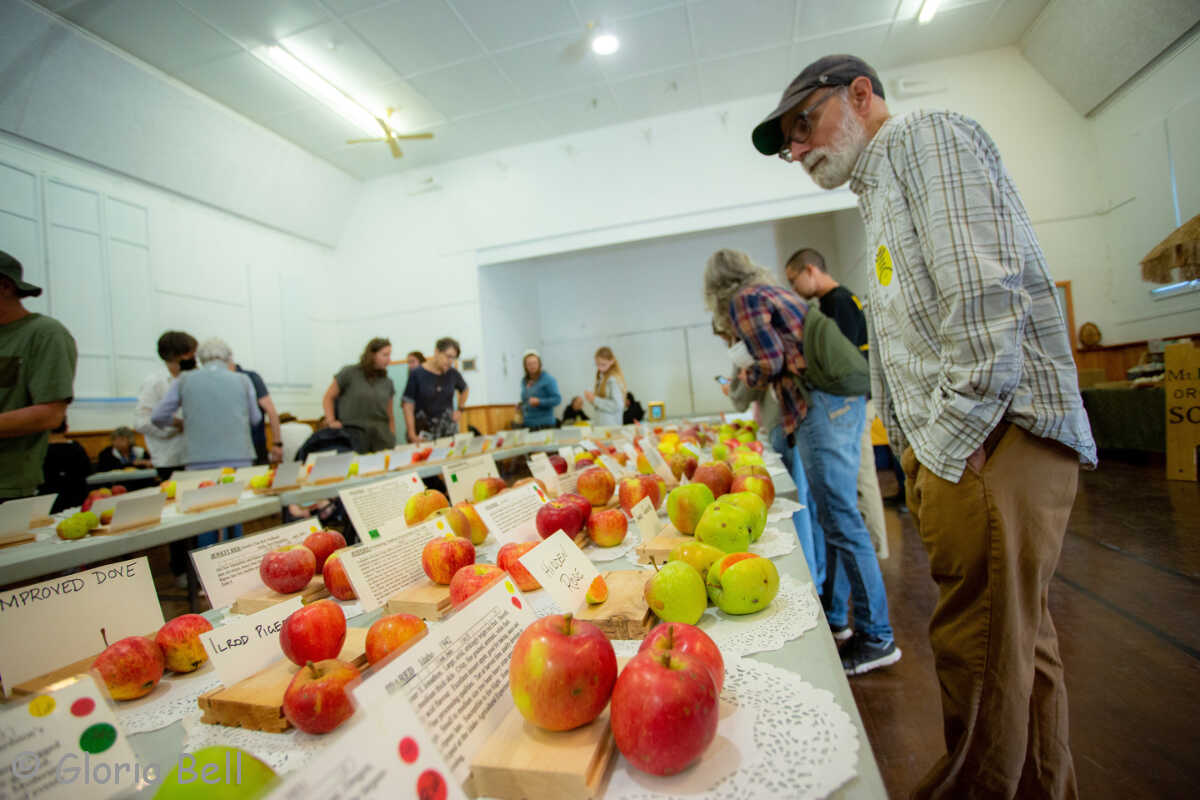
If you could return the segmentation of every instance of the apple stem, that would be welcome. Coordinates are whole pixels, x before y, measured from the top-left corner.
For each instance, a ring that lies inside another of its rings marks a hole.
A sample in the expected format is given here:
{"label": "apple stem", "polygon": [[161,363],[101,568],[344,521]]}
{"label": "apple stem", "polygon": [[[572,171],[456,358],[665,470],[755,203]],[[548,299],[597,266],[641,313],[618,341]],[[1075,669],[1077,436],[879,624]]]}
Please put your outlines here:
{"label": "apple stem", "polygon": [[650,557],[650,562],[656,573],[659,572],[659,568],[653,556]]}
{"label": "apple stem", "polygon": [[106,628],[102,627],[100,631],[101,633],[103,643],[104,643],[106,649],[109,645],[106,634]]}
{"label": "apple stem", "polygon": [[314,678],[320,678],[320,674],[313,661],[309,660],[306,665],[308,669],[312,672]]}

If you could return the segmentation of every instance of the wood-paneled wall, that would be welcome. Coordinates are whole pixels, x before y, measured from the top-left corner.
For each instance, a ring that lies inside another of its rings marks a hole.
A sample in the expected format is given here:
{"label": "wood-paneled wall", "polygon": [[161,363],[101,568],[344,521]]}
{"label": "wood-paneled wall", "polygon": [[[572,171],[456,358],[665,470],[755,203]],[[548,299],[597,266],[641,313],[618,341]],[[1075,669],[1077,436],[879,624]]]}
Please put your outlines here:
{"label": "wood-paneled wall", "polygon": [[[1148,351],[1148,341],[1134,342],[1076,350],[1075,361],[1079,369],[1104,369],[1107,381],[1120,381],[1126,379],[1126,370],[1139,364]],[[1190,338],[1194,340],[1200,340],[1200,334],[1191,334],[1184,336],[1166,337],[1170,339]]]}
{"label": "wood-paneled wall", "polygon": [[485,405],[466,407],[460,419],[460,431],[466,432],[468,425],[473,426],[483,434],[487,435],[511,428],[518,419],[517,407],[508,403],[507,405]]}

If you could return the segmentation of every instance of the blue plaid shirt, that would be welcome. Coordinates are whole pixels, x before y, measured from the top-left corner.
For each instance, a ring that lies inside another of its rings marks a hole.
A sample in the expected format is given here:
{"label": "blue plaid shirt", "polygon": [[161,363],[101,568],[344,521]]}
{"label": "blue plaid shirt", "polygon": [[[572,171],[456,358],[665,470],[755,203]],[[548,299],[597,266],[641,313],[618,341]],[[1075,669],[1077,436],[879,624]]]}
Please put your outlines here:
{"label": "blue plaid shirt", "polygon": [[806,363],[803,352],[803,331],[807,305],[793,292],[778,286],[759,284],[742,288],[731,300],[729,310],[733,330],[744,343],[756,362],[747,369],[747,385],[755,389],[774,386],[779,402],[783,427],[787,433],[792,433],[805,417],[807,411],[806,392],[801,379]]}

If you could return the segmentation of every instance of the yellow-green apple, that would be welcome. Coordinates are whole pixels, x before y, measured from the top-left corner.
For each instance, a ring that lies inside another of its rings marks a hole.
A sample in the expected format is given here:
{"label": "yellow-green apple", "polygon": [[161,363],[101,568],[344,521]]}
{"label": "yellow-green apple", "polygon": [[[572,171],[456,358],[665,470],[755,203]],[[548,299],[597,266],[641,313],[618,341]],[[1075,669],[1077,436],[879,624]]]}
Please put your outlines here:
{"label": "yellow-green apple", "polygon": [[731,503],[745,510],[751,518],[750,542],[755,542],[760,538],[766,526],[768,510],[767,505],[759,495],[749,491],[744,492],[731,492],[721,498],[720,503]]}
{"label": "yellow-green apple", "polygon": [[618,486],[618,500],[621,507],[627,514],[632,514],[632,508],[645,497],[649,497],[653,507],[657,508],[661,502],[660,488],[656,476],[650,475],[639,475],[622,478]]}
{"label": "yellow-green apple", "polygon": [[565,474],[568,470],[569,465],[565,458],[560,455],[555,454],[548,456],[549,463],[554,467],[557,474]]}
{"label": "yellow-green apple", "polygon": [[80,515],[76,514],[59,522],[56,528],[57,534],[61,539],[68,540],[75,540],[83,538],[88,535],[90,528],[87,520]]}
{"label": "yellow-green apple", "polygon": [[705,632],[696,626],[679,623],[665,623],[655,626],[645,638],[639,648],[639,653],[650,651],[658,653],[670,651],[685,653],[697,658],[708,666],[718,695],[722,691],[725,673],[723,657],[718,646]]}
{"label": "yellow-green apple", "polygon": [[[251,754],[238,748],[223,746],[209,746],[190,753],[183,753],[177,762],[162,780],[153,796],[154,800],[245,800],[264,797],[276,782],[276,774],[270,767]],[[198,776],[207,776],[213,783],[209,783],[203,778],[197,780]]]}
{"label": "yellow-green apple", "polygon": [[603,576],[597,575],[589,586],[585,596],[586,602],[590,605],[596,605],[604,603],[608,597],[608,588]]}
{"label": "yellow-green apple", "polygon": [[456,607],[465,603],[472,597],[509,574],[496,565],[475,563],[465,566],[456,571],[450,582],[450,598],[452,605]]}
{"label": "yellow-green apple", "polygon": [[603,547],[611,547],[621,544],[626,537],[628,525],[628,517],[619,509],[613,509],[594,511],[590,516],[587,527],[588,536],[597,545]]}
{"label": "yellow-green apple", "polygon": [[315,571],[322,572],[326,560],[330,554],[339,549],[346,547],[347,543],[343,535],[339,531],[326,529],[313,532],[306,537],[303,543],[305,547],[312,551],[316,559]]}
{"label": "yellow-green apple", "polygon": [[168,499],[174,499],[176,494],[177,486],[177,481],[167,481],[160,486],[160,490],[166,495]]}
{"label": "yellow-green apple", "polygon": [[667,512],[672,525],[682,534],[693,534],[698,523],[706,508],[714,502],[714,494],[705,483],[690,483],[673,489],[667,496]]}
{"label": "yellow-green apple", "polygon": [[697,525],[694,533],[696,540],[716,547],[727,553],[746,552],[750,546],[753,521],[749,512],[735,504],[724,502],[723,497],[706,508]]}
{"label": "yellow-green apple", "polygon": [[756,476],[770,478],[770,474],[764,465],[742,465],[733,469],[733,474],[735,478],[743,476]]}
{"label": "yellow-green apple", "polygon": [[769,509],[775,498],[775,488],[772,480],[769,475],[735,473],[731,488],[731,493],[750,492],[758,495]]}
{"label": "yellow-green apple", "polygon": [[639,653],[622,670],[612,694],[611,721],[616,746],[635,768],[651,774],[665,776],[677,774],[700,758],[715,737],[719,720],[719,696],[709,668],[700,658],[685,652],[653,650]]}
{"label": "yellow-green apple", "polygon": [[367,633],[365,649],[368,663],[373,665],[392,652],[413,641],[427,630],[427,625],[420,617],[410,614],[401,613],[384,616],[371,625]]}
{"label": "yellow-green apple", "polygon": [[163,653],[166,668],[176,673],[191,673],[208,660],[207,653],[199,637],[201,633],[211,631],[214,626],[202,615],[191,613],[174,618],[161,627],[155,637],[155,641]]}
{"label": "yellow-green apple", "polygon": [[475,562],[475,549],[470,540],[449,533],[443,536],[429,541],[423,548],[421,561],[423,569],[432,582],[441,585],[449,585],[455,573],[460,569]]}
{"label": "yellow-green apple", "polygon": [[452,507],[439,509],[432,514],[430,518],[432,520],[443,518],[450,529],[454,534],[470,541],[471,539],[471,529],[470,522],[466,515],[460,510]]}
{"label": "yellow-green apple", "polygon": [[162,650],[153,640],[142,636],[132,636],[120,640],[108,646],[93,662],[92,668],[99,672],[113,700],[131,700],[147,695],[152,691],[162,677],[165,666]]}
{"label": "yellow-green apple", "polygon": [[229,484],[234,482],[235,478],[234,474],[226,474],[221,476],[220,483],[225,484]]}
{"label": "yellow-green apple", "polygon": [[508,488],[506,483],[498,477],[491,476],[477,479],[473,485],[472,492],[473,500],[477,502],[485,500],[498,494]]}
{"label": "yellow-green apple", "polygon": [[681,450],[673,454],[668,460],[668,465],[672,473],[677,481],[683,477],[691,479],[698,465],[696,457],[689,452]]}
{"label": "yellow-green apple", "polygon": [[341,548],[328,555],[322,570],[323,580],[326,588],[334,598],[345,601],[356,599],[357,595],[349,579],[341,555],[343,551],[350,548]]}
{"label": "yellow-green apple", "polygon": [[439,509],[449,507],[449,503],[446,497],[439,491],[432,489],[427,489],[409,497],[406,502],[404,512],[406,524],[412,526],[422,522]]}
{"label": "yellow-green apple", "polygon": [[[99,523],[102,525],[106,525],[110,524],[114,515],[115,508],[108,508],[101,512],[99,519]],[[84,512],[92,515],[95,512]]]}
{"label": "yellow-green apple", "polygon": [[736,438],[740,443],[749,444],[755,440],[755,435],[752,431],[744,430],[736,434]]}
{"label": "yellow-green apple", "polygon": [[100,527],[102,523],[100,517],[94,511],[82,511],[76,515],[87,522],[89,530],[94,530]]}
{"label": "yellow-green apple", "polygon": [[723,462],[713,461],[699,465],[692,476],[692,481],[707,485],[716,499],[729,492],[733,477],[731,469]]}
{"label": "yellow-green apple", "polygon": [[764,466],[764,460],[761,455],[747,449],[743,449],[736,453],[732,459],[732,467],[747,466]]}
{"label": "yellow-green apple", "polygon": [[[667,496],[668,490],[666,482],[659,476],[655,475],[653,476],[659,489],[659,497],[663,499]],[[656,506],[656,510],[661,507],[661,500],[660,505]]]}
{"label": "yellow-green apple", "polygon": [[[535,525],[538,533],[544,539],[549,537],[559,530],[564,531],[568,537],[574,538],[584,527],[584,516],[579,504],[564,496],[554,500],[551,500],[540,507],[535,516]],[[590,504],[588,504],[588,515],[590,515]]]}
{"label": "yellow-green apple", "polygon": [[729,457],[729,449],[725,444],[718,442],[712,446],[712,456],[714,460],[723,462]]}
{"label": "yellow-green apple", "polygon": [[683,561],[691,565],[701,576],[705,576],[711,564],[725,555],[724,551],[707,544],[696,541],[688,541],[674,547],[668,555],[668,561]]}
{"label": "yellow-green apple", "polygon": [[777,569],[770,559],[751,553],[730,553],[712,565],[708,572],[707,583],[708,594],[714,605],[727,614],[740,615],[753,613],[768,607],[778,592],[779,578]]}
{"label": "yellow-green apple", "polygon": [[654,470],[646,457],[643,453],[639,453],[637,458],[636,467],[639,473],[649,475],[654,474]]}
{"label": "yellow-green apple", "polygon": [[263,473],[265,474],[256,475],[251,477],[248,484],[250,489],[264,489],[269,486],[271,479],[271,473]]}
{"label": "yellow-green apple", "polygon": [[663,621],[694,624],[699,621],[707,605],[707,597],[703,579],[695,568],[683,561],[671,561],[660,568],[645,584],[644,597],[650,609]]}
{"label": "yellow-green apple", "polygon": [[350,464],[348,471],[348,477],[353,477],[358,475],[359,469],[359,464],[356,460]]}
{"label": "yellow-green apple", "polygon": [[515,705],[525,719],[537,726],[552,731],[571,730],[593,721],[607,705],[617,676],[617,665],[613,645],[596,626],[568,615],[548,615],[533,622],[521,635],[513,648],[509,671],[510,691]]}
{"label": "yellow-green apple", "polygon": [[605,506],[612,497],[615,489],[615,478],[608,469],[601,466],[589,468],[580,474],[577,483],[577,491],[582,496],[593,506]]}
{"label": "yellow-green apple", "polygon": [[334,659],[340,653],[345,640],[347,627],[343,610],[331,600],[322,600],[302,607],[287,617],[280,629],[280,646],[285,656],[294,663],[302,666],[308,662]]}
{"label": "yellow-green apple", "polygon": [[508,542],[499,549],[497,557],[497,565],[508,573],[521,591],[526,592],[540,589],[541,585],[538,581],[520,561],[519,559],[535,547],[538,542]]}
{"label": "yellow-green apple", "polygon": [[301,591],[309,584],[316,572],[316,558],[313,552],[302,545],[287,545],[268,552],[263,557],[260,563],[260,578],[267,587],[282,594],[289,594]]}
{"label": "yellow-green apple", "polygon": [[307,661],[293,677],[284,694],[282,708],[284,715],[293,726],[306,733],[315,734],[327,733],[335,729],[353,714],[354,707],[346,691],[346,685],[360,677],[358,669],[351,664],[332,658],[315,661]]}
{"label": "yellow-green apple", "polygon": [[487,538],[489,530],[472,503],[464,500],[454,505],[454,509],[462,513],[468,521],[469,528],[467,537],[476,546],[482,544]]}

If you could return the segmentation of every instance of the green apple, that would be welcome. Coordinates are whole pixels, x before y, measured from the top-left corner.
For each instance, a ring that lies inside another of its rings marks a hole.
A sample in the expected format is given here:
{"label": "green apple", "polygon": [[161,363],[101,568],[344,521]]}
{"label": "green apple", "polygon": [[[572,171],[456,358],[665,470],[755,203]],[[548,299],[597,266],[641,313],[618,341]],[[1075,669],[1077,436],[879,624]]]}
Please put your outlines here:
{"label": "green apple", "polygon": [[269,486],[271,475],[268,473],[251,477],[249,481],[249,487],[252,489],[263,489]]}
{"label": "green apple", "polygon": [[73,515],[74,518],[78,518],[85,521],[89,531],[97,529],[101,526],[101,521],[98,515],[92,511],[84,511]]}
{"label": "green apple", "polygon": [[708,594],[714,605],[727,614],[738,615],[750,614],[768,607],[778,592],[779,584],[778,572],[772,560],[750,553],[730,553],[712,565],[708,572],[707,585]]}
{"label": "green apple", "polygon": [[744,450],[739,450],[734,456],[733,464],[734,468],[755,465],[761,466],[765,463],[761,455],[752,451]]}
{"label": "green apple", "polygon": [[673,489],[667,496],[667,508],[668,516],[672,524],[680,533],[693,534],[700,519],[706,508],[713,503],[715,499],[712,490],[704,483],[690,483]]}
{"label": "green apple", "polygon": [[731,503],[741,508],[750,514],[752,522],[750,541],[755,542],[761,537],[767,521],[768,507],[762,497],[752,492],[744,491],[724,495],[720,501],[724,503]]}
{"label": "green apple", "polygon": [[233,474],[226,474],[221,476],[220,483],[225,484],[229,484],[234,482],[236,476]]}
{"label": "green apple", "polygon": [[718,435],[721,441],[732,439],[736,436],[736,430],[731,424],[723,424],[718,429]]}
{"label": "green apple", "polygon": [[697,570],[684,561],[671,561],[664,565],[645,583],[644,596],[650,609],[663,621],[697,624],[707,606],[707,597],[704,581]]}
{"label": "green apple", "polygon": [[688,563],[702,576],[706,575],[709,568],[713,563],[726,555],[724,551],[702,542],[690,541],[676,546],[670,553],[668,557],[668,562],[681,561]]}
{"label": "green apple", "polygon": [[723,461],[728,458],[729,452],[728,447],[724,444],[718,443],[713,445],[712,450],[712,458],[716,461]]}
{"label": "green apple", "polygon": [[83,538],[87,536],[89,532],[89,527],[86,519],[83,519],[80,513],[59,522],[56,529],[58,537],[65,540],[74,540]]}
{"label": "green apple", "polygon": [[727,553],[746,552],[749,547],[753,522],[750,513],[738,505],[724,502],[723,497],[706,508],[695,530],[696,540],[713,546]]}
{"label": "green apple", "polygon": [[238,748],[223,746],[212,746],[199,749],[193,754],[184,753],[165,777],[154,795],[154,800],[248,800],[263,796],[276,781],[276,774],[270,767],[251,754]]}

